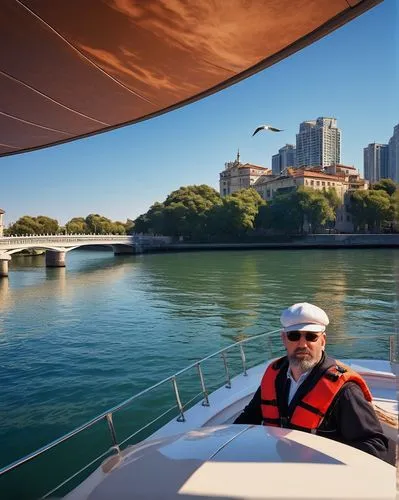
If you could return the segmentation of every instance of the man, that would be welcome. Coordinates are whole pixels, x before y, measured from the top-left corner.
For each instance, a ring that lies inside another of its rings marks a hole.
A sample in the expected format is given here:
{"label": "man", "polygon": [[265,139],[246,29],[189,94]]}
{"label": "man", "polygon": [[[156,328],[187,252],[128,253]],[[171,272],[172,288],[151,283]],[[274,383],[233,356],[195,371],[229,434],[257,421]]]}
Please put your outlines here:
{"label": "man", "polygon": [[325,330],[329,322],[327,314],[317,306],[307,303],[298,303],[283,311],[280,320],[283,327],[281,335],[287,354],[267,367],[260,386],[248,405],[235,421],[236,424],[262,424],[296,429],[313,433],[345,443],[387,461],[388,451],[388,439],[383,433],[381,425],[371,404],[371,394],[364,380],[355,372],[327,356],[324,351],[326,340]]}

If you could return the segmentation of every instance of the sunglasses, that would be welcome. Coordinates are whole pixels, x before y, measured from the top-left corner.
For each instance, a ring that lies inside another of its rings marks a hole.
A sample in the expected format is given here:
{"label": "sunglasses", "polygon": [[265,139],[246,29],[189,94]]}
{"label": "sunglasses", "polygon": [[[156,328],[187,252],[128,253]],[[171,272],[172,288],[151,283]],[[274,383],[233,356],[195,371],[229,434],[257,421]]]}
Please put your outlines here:
{"label": "sunglasses", "polygon": [[308,342],[315,342],[323,335],[321,334],[310,332],[306,332],[292,331],[290,332],[286,332],[287,339],[292,342],[296,342],[300,340],[301,335],[303,335]]}

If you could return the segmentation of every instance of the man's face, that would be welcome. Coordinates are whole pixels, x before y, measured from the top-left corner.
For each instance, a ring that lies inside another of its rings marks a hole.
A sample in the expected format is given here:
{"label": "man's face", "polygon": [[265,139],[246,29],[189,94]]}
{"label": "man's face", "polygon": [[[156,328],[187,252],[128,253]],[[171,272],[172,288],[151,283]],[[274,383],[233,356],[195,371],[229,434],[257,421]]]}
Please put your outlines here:
{"label": "man's face", "polygon": [[288,359],[291,365],[300,368],[301,371],[304,372],[312,368],[320,361],[326,341],[325,334],[320,332],[319,333],[302,331],[300,332],[282,332],[281,335],[283,342],[287,352]]}

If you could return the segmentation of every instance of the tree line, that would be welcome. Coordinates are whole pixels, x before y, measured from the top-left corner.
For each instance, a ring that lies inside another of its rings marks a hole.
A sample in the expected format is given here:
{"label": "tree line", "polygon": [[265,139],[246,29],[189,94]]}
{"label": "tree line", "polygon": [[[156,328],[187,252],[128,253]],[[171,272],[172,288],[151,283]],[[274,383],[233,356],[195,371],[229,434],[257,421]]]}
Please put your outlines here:
{"label": "tree line", "polygon": [[[4,231],[4,235],[63,234],[128,234],[139,233],[171,236],[176,239],[182,238],[187,241],[233,241],[268,235],[297,235],[306,232],[314,233],[326,230],[334,230],[338,207],[342,204],[334,188],[320,191],[304,187],[289,191],[278,191],[270,202],[266,202],[254,188],[243,189],[223,198],[215,189],[206,185],[183,186],[169,194],[163,203],[155,202],[146,213],[139,216],[133,221],[129,219],[125,223],[111,220],[99,214],[91,214],[86,217],[75,217],[61,227],[56,219],[45,216],[32,217],[27,215],[22,217]],[[351,214],[356,232],[364,232],[399,231],[399,185],[389,179],[383,179],[367,190],[354,191],[346,201],[346,211]]]}
{"label": "tree line", "polygon": [[118,221],[114,222],[104,216],[97,214],[89,214],[86,218],[82,217],[76,217],[67,222],[64,226],[60,226],[57,220],[43,215],[35,217],[26,215],[20,218],[3,231],[5,236],[18,235],[34,235],[57,234],[127,234],[127,231],[132,227],[133,221],[128,220],[124,223]]}
{"label": "tree line", "polygon": [[[139,216],[135,221],[129,232],[152,234],[160,234],[190,241],[219,241],[236,240],[268,234],[273,235],[297,235],[306,232],[316,233],[327,229],[334,230],[338,208],[341,202],[334,188],[321,191],[303,187],[287,192],[278,191],[270,202],[264,201],[254,188],[243,189],[223,198],[217,191],[206,185],[184,186],[170,194],[163,203],[155,202],[146,213]],[[352,215],[355,231],[371,231],[376,232],[398,230],[399,210],[399,186],[387,178],[364,191],[354,191],[346,201],[346,210]]]}

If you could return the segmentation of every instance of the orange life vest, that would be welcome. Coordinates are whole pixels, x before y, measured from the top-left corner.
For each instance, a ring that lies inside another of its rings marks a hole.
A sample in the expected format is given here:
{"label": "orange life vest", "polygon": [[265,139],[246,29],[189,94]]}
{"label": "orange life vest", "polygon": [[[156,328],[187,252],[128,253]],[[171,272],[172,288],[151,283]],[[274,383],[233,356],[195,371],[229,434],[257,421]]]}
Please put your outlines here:
{"label": "orange life vest", "polygon": [[286,418],[281,418],[277,402],[276,387],[276,379],[281,369],[283,357],[268,366],[263,376],[261,384],[261,407],[264,425],[295,428],[308,431],[315,433],[322,422],[329,408],[335,397],[345,383],[351,381],[357,383],[362,390],[367,401],[371,402],[372,398],[371,392],[363,378],[357,373],[348,367],[334,360],[335,364],[324,371],[316,383],[295,406],[290,416]]}

